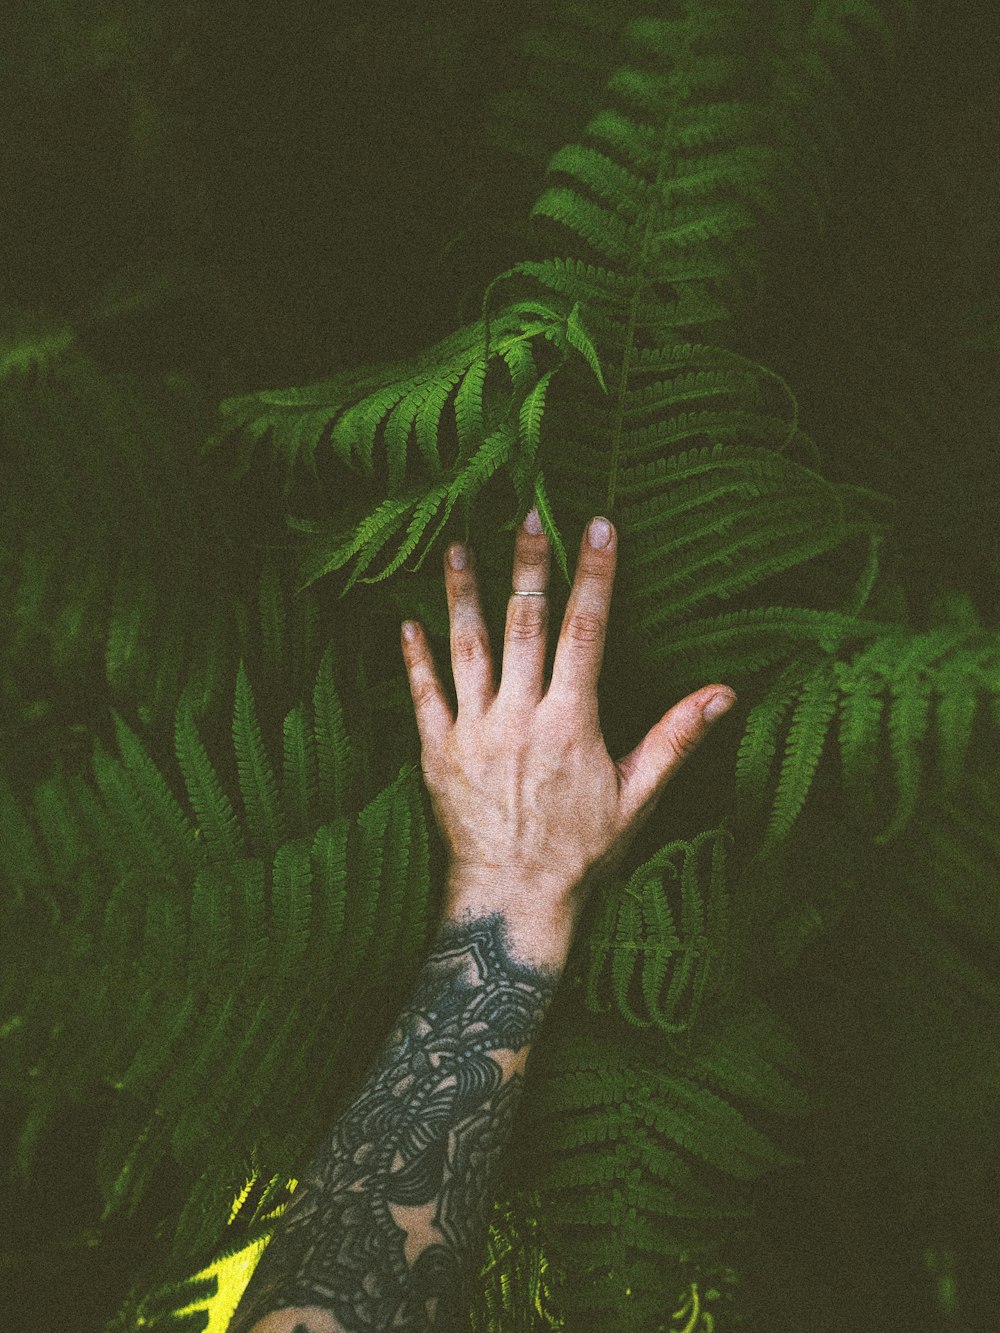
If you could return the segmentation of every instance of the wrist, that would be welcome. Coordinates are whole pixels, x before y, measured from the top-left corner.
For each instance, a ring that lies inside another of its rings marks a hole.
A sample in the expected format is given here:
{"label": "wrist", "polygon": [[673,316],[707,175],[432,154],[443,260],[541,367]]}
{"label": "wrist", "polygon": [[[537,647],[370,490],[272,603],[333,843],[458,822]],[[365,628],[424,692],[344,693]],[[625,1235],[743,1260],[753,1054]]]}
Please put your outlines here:
{"label": "wrist", "polygon": [[497,914],[503,917],[511,949],[525,962],[554,967],[561,970],[565,965],[572,942],[577,913],[573,904],[572,886],[554,893],[552,886],[511,873],[505,874],[497,868],[488,867],[471,872],[466,868],[450,871],[447,878],[444,916],[446,920],[468,921]]}

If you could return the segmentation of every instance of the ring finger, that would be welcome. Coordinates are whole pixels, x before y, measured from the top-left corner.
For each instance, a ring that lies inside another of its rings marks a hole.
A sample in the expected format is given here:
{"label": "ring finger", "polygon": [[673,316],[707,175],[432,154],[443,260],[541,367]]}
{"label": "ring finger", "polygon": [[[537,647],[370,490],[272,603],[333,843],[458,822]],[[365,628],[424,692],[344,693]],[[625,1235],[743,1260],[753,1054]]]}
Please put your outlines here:
{"label": "ring finger", "polygon": [[[495,695],[492,655],[488,631],[481,611],[472,555],[468,547],[456,542],[445,552],[446,590],[449,614],[451,656],[458,712],[480,716],[492,702]],[[452,558],[456,552],[463,567],[456,569]]]}

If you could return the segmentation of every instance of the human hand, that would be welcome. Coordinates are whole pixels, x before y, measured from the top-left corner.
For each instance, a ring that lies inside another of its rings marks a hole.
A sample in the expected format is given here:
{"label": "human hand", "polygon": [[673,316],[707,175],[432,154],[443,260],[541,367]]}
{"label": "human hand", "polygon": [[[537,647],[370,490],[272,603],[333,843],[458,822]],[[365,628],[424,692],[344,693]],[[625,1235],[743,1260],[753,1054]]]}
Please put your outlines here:
{"label": "human hand", "polygon": [[[612,526],[604,549],[590,547],[585,531],[547,692],[542,689],[548,622],[548,597],[509,597],[500,688],[495,688],[489,636],[481,611],[473,562],[457,570],[444,559],[452,662],[458,708],[456,720],[444,693],[421,625],[403,650],[422,748],[422,767],[437,825],[449,851],[449,892],[473,886],[497,903],[574,919],[593,885],[617,868],[636,835],[654,811],[665,786],[711,725],[703,707],[719,695],[718,717],[736,700],[729,687],[708,684],[674,705],[627,756],[615,763],[608,753],[599,723],[597,693],[616,567],[617,537]],[[534,510],[515,538],[513,587],[521,591],[546,591],[552,552],[546,534],[528,531]]]}

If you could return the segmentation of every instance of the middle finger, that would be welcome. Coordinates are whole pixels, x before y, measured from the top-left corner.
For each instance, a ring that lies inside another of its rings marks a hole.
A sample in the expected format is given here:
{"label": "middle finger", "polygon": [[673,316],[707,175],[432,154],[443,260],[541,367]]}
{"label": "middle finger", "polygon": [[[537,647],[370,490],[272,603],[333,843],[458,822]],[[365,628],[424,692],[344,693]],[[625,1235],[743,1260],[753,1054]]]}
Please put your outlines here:
{"label": "middle finger", "polygon": [[[511,594],[508,602],[499,697],[512,702],[539,702],[542,697],[548,626],[548,596],[515,596],[514,591],[546,594],[549,581],[551,557],[550,543],[544,531],[532,534],[523,523],[516,535]],[[525,523],[535,517],[532,510]]]}

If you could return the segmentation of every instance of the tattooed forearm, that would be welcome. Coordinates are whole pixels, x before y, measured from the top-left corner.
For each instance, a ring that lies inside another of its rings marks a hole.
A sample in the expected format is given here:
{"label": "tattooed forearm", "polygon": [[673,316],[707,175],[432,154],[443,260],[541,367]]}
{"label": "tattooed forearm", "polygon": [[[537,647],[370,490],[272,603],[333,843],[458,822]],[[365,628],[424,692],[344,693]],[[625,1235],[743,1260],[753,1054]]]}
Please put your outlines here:
{"label": "tattooed forearm", "polygon": [[503,914],[474,915],[444,921],[408,1004],[382,1048],[360,1092],[299,1184],[256,1268],[229,1327],[229,1333],[359,1333],[363,1330],[457,1330],[468,1317],[469,1266],[477,1260],[487,1235],[493,1170],[508,1144],[528,1053],[557,987],[562,968],[531,961],[530,950],[514,945]]}

